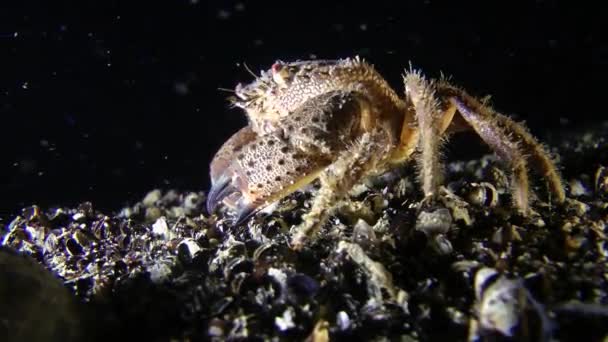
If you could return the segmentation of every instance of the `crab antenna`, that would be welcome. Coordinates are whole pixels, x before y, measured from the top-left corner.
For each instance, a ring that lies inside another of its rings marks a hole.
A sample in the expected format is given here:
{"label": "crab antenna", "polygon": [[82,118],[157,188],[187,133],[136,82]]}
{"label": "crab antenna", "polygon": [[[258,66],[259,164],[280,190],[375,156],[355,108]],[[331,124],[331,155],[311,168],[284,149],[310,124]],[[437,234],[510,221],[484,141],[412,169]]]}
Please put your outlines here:
{"label": "crab antenna", "polygon": [[244,61],[243,64],[243,65],[246,70],[255,78],[257,79],[258,77],[248,66]]}
{"label": "crab antenna", "polygon": [[218,87],[217,90],[225,92],[234,93],[235,93],[237,92],[233,89]]}

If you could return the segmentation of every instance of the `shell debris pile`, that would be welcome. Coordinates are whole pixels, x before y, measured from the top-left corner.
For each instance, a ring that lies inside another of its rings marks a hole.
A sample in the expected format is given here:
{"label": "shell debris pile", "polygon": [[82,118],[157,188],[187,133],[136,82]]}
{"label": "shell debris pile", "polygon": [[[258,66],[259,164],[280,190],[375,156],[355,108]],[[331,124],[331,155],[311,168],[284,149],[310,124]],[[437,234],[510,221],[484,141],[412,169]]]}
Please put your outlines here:
{"label": "shell debris pile", "polygon": [[[4,262],[4,273],[19,268],[21,276],[1,290],[14,294],[13,310],[2,310],[9,337],[23,321],[20,313],[34,311],[44,297],[9,290],[29,281],[39,284],[40,293],[57,293],[56,306],[71,317],[82,317],[79,333],[99,339],[134,337],[140,340],[304,340],[320,341],[352,339],[361,340],[488,340],[498,336],[504,339],[600,340],[608,335],[608,244],[606,240],[608,216],[608,141],[608,125],[598,126],[596,132],[561,137],[556,144],[564,177],[570,186],[567,205],[558,209],[536,198],[535,213],[524,219],[512,208],[507,179],[493,156],[448,163],[444,207],[425,226],[415,225],[421,195],[415,184],[414,168],[405,168],[401,173],[372,180],[346,201],[319,234],[319,238],[297,251],[290,248],[291,227],[298,224],[312,197],[311,189],[295,193],[279,202],[271,213],[260,213],[236,228],[219,216],[209,216],[204,208],[205,194],[154,190],[141,201],[116,213],[100,213],[91,202],[72,208],[25,207],[0,233],[0,256],[17,251],[36,260],[44,268],[22,268],[18,262]],[[54,277],[69,290],[65,293],[52,282],[38,280]]]}

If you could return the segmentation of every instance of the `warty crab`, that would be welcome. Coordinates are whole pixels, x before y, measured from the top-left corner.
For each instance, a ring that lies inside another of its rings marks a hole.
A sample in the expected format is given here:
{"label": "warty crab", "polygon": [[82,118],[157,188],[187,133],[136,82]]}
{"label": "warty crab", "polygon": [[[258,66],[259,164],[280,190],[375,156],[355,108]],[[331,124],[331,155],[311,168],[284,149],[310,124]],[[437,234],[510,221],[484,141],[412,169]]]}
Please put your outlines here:
{"label": "warty crab", "polygon": [[250,123],[227,140],[214,157],[210,167],[212,185],[206,204],[210,213],[223,203],[234,210],[234,224],[240,223],[257,211],[319,178],[320,187],[300,226],[294,228],[292,246],[299,249],[322,225],[331,214],[334,207],[357,184],[369,176],[383,173],[417,156],[420,183],[425,196],[423,203],[437,199],[443,178],[440,150],[443,135],[471,128],[507,164],[511,172],[511,192],[514,206],[524,215],[529,211],[529,167],[544,177],[554,202],[565,202],[564,186],[553,161],[543,147],[522,125],[499,113],[446,80],[428,80],[419,72],[411,69],[404,74],[405,96],[401,98],[371,65],[357,57],[346,59],[287,62],[278,61],[248,85],[237,85],[232,103],[246,112]]}

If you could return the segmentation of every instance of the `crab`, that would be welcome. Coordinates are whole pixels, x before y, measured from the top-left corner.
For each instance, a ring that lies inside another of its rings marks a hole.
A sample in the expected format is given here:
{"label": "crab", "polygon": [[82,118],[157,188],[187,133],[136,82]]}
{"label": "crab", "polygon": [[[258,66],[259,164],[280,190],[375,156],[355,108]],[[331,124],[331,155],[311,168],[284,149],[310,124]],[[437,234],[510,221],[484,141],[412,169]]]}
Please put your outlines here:
{"label": "crab", "polygon": [[424,196],[422,203],[435,201],[441,194],[443,175],[440,150],[444,136],[451,133],[471,129],[505,162],[510,171],[513,205],[524,217],[530,210],[529,168],[544,177],[553,202],[565,202],[564,186],[551,155],[521,124],[494,110],[484,101],[478,100],[445,79],[429,80],[411,67],[403,74],[405,97],[399,96],[373,66],[362,59],[357,57],[335,60],[318,60],[287,62],[278,61],[247,85],[238,84],[231,99],[233,106],[243,108],[250,123],[226,141],[216,154],[210,166],[211,187],[207,201],[207,209],[212,214],[221,204],[232,209],[236,226],[253,214],[318,179],[320,186],[309,211],[303,215],[301,224],[293,227],[292,246],[299,249],[318,231],[332,214],[338,202],[367,177],[384,173],[415,158],[419,167],[419,179]]}

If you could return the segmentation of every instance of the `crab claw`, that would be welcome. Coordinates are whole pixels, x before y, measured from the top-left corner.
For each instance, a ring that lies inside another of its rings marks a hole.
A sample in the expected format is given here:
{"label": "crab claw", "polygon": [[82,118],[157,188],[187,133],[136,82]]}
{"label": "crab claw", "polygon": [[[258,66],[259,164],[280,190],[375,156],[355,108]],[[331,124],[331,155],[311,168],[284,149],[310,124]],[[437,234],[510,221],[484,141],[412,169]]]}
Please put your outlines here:
{"label": "crab claw", "polygon": [[216,154],[210,166],[211,189],[208,194],[207,199],[206,206],[208,213],[214,212],[223,199],[232,193],[239,190],[232,185],[232,174],[228,170],[231,163],[237,153],[248,143],[256,138],[257,134],[248,126],[240,130],[227,140]]}
{"label": "crab claw", "polygon": [[208,213],[214,212],[217,208],[220,202],[228,195],[238,190],[230,184],[230,180],[227,176],[222,176],[214,182],[213,181],[207,197],[206,207]]}
{"label": "crab claw", "polygon": [[230,206],[233,208],[234,215],[233,216],[233,225],[237,225],[242,223],[257,211],[258,205],[253,202],[251,202],[241,195],[234,205]]}
{"label": "crab claw", "polygon": [[[241,223],[259,210],[287,195],[313,180],[329,161],[304,154],[301,150],[296,148],[287,140],[275,135],[269,134],[263,136],[259,136],[236,149],[220,150],[211,164],[211,170],[212,186],[209,192],[207,202],[207,208],[210,213],[214,211],[222,204],[232,212],[235,225]],[[240,140],[233,137],[235,141]]]}
{"label": "crab claw", "polygon": [[229,167],[213,184],[209,192],[207,199],[207,209],[209,213],[213,212],[222,204],[232,211],[233,225],[238,225],[251,216],[259,206],[259,201],[243,194],[241,190],[243,187],[242,181],[238,173]]}
{"label": "crab claw", "polygon": [[255,213],[257,206],[242,195],[240,191],[227,181],[225,183],[212,186],[208,196],[207,205],[208,212],[214,212],[220,204],[222,204],[229,208],[233,213],[233,225],[238,225]]}
{"label": "crab claw", "polygon": [[209,213],[213,212],[222,204],[232,212],[233,225],[238,225],[255,213],[260,205],[257,200],[244,195],[235,184],[239,183],[238,178],[233,180],[230,177],[222,176],[219,181],[212,185],[207,198],[207,209]]}
{"label": "crab claw", "polygon": [[353,120],[363,112],[360,101],[350,93],[330,92],[330,93],[310,99],[287,117],[273,123],[272,130],[264,134],[259,135],[249,128],[244,128],[228,140],[216,155],[211,165],[212,188],[209,193],[207,207],[212,213],[221,203],[233,210],[236,225],[259,210],[279,200],[314,180],[329,165],[335,161],[337,155],[345,146],[345,140],[352,139],[354,134],[353,127],[358,127]]}

